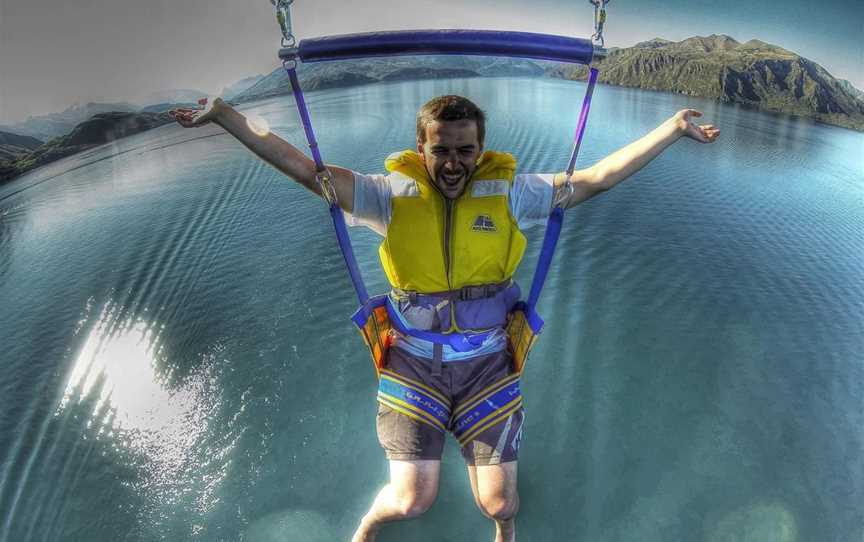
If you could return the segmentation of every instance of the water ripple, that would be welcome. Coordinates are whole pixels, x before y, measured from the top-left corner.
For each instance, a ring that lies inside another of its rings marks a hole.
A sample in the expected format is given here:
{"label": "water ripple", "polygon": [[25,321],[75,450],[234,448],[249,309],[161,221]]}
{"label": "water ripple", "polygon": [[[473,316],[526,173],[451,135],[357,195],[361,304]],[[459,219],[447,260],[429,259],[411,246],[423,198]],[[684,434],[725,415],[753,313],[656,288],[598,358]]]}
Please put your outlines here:
{"label": "water ripple", "polygon": [[[363,508],[380,481],[376,469],[360,472],[351,465],[381,462],[374,434],[374,376],[359,338],[348,322],[355,301],[323,202],[259,160],[217,129],[188,130],[169,125],[51,165],[4,186],[0,202],[0,339],[7,347],[1,386],[0,539],[237,539],[243,532],[273,534],[280,524],[321,525],[329,520],[337,538],[350,528],[345,511]],[[591,165],[687,105],[700,108],[725,131],[715,146],[679,141],[631,180],[569,212],[539,310],[548,322],[525,377],[525,397],[557,397],[555,402],[532,400],[527,431],[548,456],[544,463],[527,462],[552,495],[582,495],[563,501],[589,520],[578,525],[524,520],[539,539],[609,537],[650,540],[719,537],[751,528],[845,535],[861,528],[847,502],[861,502],[862,393],[864,316],[864,200],[861,196],[860,135],[683,97],[602,86],[598,87],[578,168]],[[414,116],[419,105],[439,93],[456,92],[474,97],[489,115],[487,148],[513,151],[523,172],[562,170],[570,153],[584,83],[522,79],[471,80],[387,84],[309,93],[309,103],[326,160],[368,172],[380,172],[387,153],[414,145]],[[260,116],[288,142],[306,148],[291,98],[275,98],[242,107]],[[350,233],[370,292],[386,290],[376,253],[379,237],[358,229]],[[542,237],[540,228],[527,232],[531,242],[518,276],[526,291]],[[656,509],[683,522],[658,527]],[[445,472],[441,485],[462,488]],[[98,509],[113,520],[83,512]]]}

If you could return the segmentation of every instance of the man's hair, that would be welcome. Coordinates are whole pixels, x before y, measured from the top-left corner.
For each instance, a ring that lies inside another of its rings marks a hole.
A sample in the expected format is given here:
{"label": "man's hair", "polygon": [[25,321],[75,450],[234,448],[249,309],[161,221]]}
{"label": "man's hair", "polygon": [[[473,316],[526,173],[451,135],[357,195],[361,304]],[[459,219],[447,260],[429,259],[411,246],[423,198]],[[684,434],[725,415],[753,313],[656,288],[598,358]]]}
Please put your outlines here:
{"label": "man's hair", "polygon": [[426,142],[426,127],[434,121],[472,120],[476,122],[480,147],[483,147],[485,135],[485,116],[483,111],[475,104],[466,98],[455,95],[447,95],[434,98],[422,106],[418,112],[416,121],[417,139],[422,144]]}

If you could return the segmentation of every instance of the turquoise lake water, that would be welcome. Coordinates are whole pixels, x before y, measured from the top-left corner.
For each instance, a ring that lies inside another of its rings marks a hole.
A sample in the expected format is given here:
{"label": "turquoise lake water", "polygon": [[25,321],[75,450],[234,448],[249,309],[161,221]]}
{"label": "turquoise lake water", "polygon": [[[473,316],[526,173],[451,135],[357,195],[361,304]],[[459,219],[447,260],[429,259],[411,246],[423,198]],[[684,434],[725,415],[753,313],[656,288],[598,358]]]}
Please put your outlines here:
{"label": "turquoise lake water", "polygon": [[[186,129],[165,126],[49,165],[0,188],[0,541],[346,541],[389,472],[375,435],[375,379],[370,360],[349,320],[355,301],[324,204],[270,168],[217,128]],[[519,541],[696,541],[861,542],[864,529],[864,134],[676,95],[598,86],[579,164],[584,167],[634,140],[683,107],[699,108],[723,133],[713,146],[681,140],[629,181],[567,213],[559,249],[539,308],[548,323],[523,380],[527,417],[520,459]],[[309,93],[308,99],[325,160],[364,172],[382,172],[385,155],[413,145],[414,112],[437,94],[459,93],[476,100],[489,114],[488,148],[514,152],[523,172],[559,172],[567,160],[585,84],[544,79],[470,79],[398,83]],[[379,540],[492,541],[492,526],[475,507],[461,458],[451,438],[446,447],[439,500],[423,518],[385,528]],[[288,96],[243,106],[287,140],[306,148],[293,103]],[[384,291],[374,233],[354,228],[352,237],[370,292]],[[543,233],[538,227],[518,278],[526,291]]]}

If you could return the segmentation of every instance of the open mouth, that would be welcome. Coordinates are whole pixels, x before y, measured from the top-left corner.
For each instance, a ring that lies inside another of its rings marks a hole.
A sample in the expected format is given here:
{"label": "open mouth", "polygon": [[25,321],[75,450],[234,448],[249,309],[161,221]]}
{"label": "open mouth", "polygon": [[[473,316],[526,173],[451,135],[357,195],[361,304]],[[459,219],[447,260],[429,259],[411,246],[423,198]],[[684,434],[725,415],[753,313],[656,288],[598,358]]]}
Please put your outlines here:
{"label": "open mouth", "polygon": [[456,174],[441,174],[441,177],[445,183],[445,184],[450,185],[455,185],[459,183],[463,179],[464,175],[461,173]]}

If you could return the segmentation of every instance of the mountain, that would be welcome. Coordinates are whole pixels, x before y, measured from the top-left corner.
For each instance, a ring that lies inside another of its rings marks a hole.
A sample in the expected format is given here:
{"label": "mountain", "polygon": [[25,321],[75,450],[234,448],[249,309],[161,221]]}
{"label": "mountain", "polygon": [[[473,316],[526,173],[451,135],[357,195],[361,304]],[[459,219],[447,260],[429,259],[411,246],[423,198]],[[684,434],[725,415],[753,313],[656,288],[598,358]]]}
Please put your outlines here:
{"label": "mountain", "polygon": [[132,135],[169,123],[173,122],[173,118],[166,113],[136,113],[110,112],[96,115],[75,127],[73,131],[66,135],[51,141],[48,145],[63,146],[99,145]]}
{"label": "mountain", "polygon": [[37,139],[28,136],[24,136],[12,133],[0,131],[0,161],[5,160],[16,159],[21,156],[25,155],[39,147],[43,142]]}
{"label": "mountain", "polygon": [[247,77],[228,86],[223,89],[220,95],[225,101],[232,101],[238,95],[256,84],[266,76],[262,75],[256,75],[254,76]]}
{"label": "mountain", "polygon": [[173,109],[184,108],[194,108],[199,107],[197,103],[191,102],[180,102],[178,103],[160,103],[147,106],[140,109],[139,113],[160,113],[169,111]]}
{"label": "mountain", "polygon": [[37,167],[109,142],[157,127],[175,121],[166,113],[145,113],[109,112],[98,114],[79,124],[68,134],[53,139],[25,155],[9,160],[0,160],[0,182],[6,181]]}
{"label": "mountain", "polygon": [[[599,82],[614,85],[677,93],[734,103],[762,110],[808,117],[820,122],[864,131],[864,104],[857,89],[836,79],[818,64],[785,49],[757,40],[740,43],[726,35],[712,35],[705,37],[694,37],[678,42],[655,39],[627,48],[610,50],[608,56],[596,64],[600,71]],[[588,69],[581,66],[559,65],[546,70],[548,75],[570,79],[585,79]]]}
{"label": "mountain", "polygon": [[112,112],[136,112],[138,107],[128,102],[116,103],[92,103],[76,104],[59,113],[36,116],[31,116],[25,121],[6,126],[0,126],[0,130],[30,136],[45,141],[69,133],[75,126],[97,114]]}
{"label": "mountain", "polygon": [[[408,57],[375,58],[321,63],[299,64],[298,75],[304,90],[318,90],[328,88],[353,86],[391,80],[494,76],[542,76],[545,72],[539,63],[521,59],[462,56],[416,56]],[[286,71],[280,67],[261,79],[257,83],[234,97],[233,101],[239,103],[292,93]]]}
{"label": "mountain", "polygon": [[864,92],[855,87],[852,83],[847,80],[843,79],[839,79],[838,81],[841,86],[848,92],[859,100],[864,100]]}
{"label": "mountain", "polygon": [[9,132],[33,137],[45,141],[67,134],[79,124],[98,114],[118,112],[157,112],[176,107],[187,107],[191,104],[195,104],[200,97],[207,96],[207,93],[192,89],[175,89],[156,92],[149,94],[143,102],[149,105],[142,107],[128,102],[112,103],[78,103],[73,105],[61,112],[29,117],[26,121],[0,126],[0,131]]}
{"label": "mountain", "polygon": [[[864,131],[864,103],[861,92],[846,81],[837,80],[816,63],[780,47],[757,40],[741,43],[727,35],[694,36],[679,42],[657,38],[626,48],[610,48],[606,58],[595,63],[600,70],[599,83],[677,93],[744,105],[755,109],[797,115],[825,123]],[[409,78],[414,79],[449,77],[499,76],[542,76],[582,80],[587,78],[588,68],[579,65],[500,58],[459,56],[419,56],[367,59],[298,65],[298,75],[305,90],[349,86]],[[292,93],[283,68],[278,68],[245,91],[235,96],[234,101],[243,102]]]}
{"label": "mountain", "polygon": [[[836,79],[816,63],[780,47],[757,40],[740,43],[727,35],[694,36],[679,42],[656,38],[628,48],[610,48],[607,57],[597,61],[601,83],[697,96],[759,109],[811,118],[817,121],[864,131],[864,94],[847,81]],[[0,183],[40,165],[110,141],[172,122],[165,110],[192,105],[203,93],[193,90],[175,90],[158,96],[172,99],[146,107],[141,113],[133,104],[76,104],[61,113],[34,117],[10,127],[0,126]],[[462,56],[420,56],[380,58],[299,65],[298,74],[305,90],[312,90],[410,79],[515,76],[586,79],[588,69],[583,66],[518,59]],[[285,71],[281,67],[267,75],[248,77],[226,88],[222,93],[238,103],[292,93]],[[40,140],[51,140],[39,147]]]}

